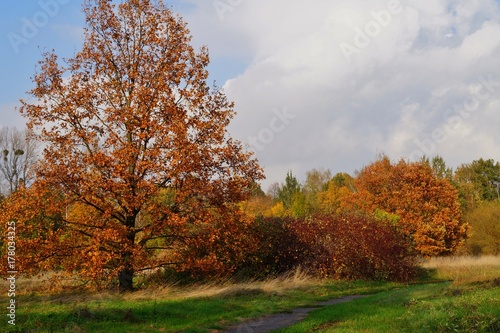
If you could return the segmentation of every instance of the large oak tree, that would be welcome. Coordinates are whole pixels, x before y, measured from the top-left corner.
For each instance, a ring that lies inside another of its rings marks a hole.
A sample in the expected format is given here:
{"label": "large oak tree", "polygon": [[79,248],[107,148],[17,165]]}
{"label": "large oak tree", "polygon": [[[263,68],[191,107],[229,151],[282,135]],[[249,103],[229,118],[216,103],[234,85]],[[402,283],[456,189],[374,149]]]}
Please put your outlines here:
{"label": "large oak tree", "polygon": [[133,276],[138,270],[170,264],[176,260],[176,249],[183,250],[206,230],[215,230],[206,226],[228,225],[233,204],[246,198],[255,181],[264,177],[255,159],[242,149],[241,144],[229,137],[226,128],[234,114],[233,106],[221,91],[207,86],[209,55],[205,47],[196,52],[190,44],[190,35],[185,23],[161,1],[145,0],[128,0],[117,4],[107,0],[86,0],[82,6],[87,19],[82,49],[73,58],[60,61],[54,52],[46,53],[34,78],[35,88],[30,92],[37,102],[24,101],[20,112],[28,119],[28,126],[39,134],[38,139],[44,144],[43,159],[37,169],[37,182],[29,191],[20,193],[5,205],[4,218],[15,219],[23,233],[21,245],[26,253],[23,270],[45,269],[55,267],[97,278],[106,273],[117,276],[121,290],[131,289]]}

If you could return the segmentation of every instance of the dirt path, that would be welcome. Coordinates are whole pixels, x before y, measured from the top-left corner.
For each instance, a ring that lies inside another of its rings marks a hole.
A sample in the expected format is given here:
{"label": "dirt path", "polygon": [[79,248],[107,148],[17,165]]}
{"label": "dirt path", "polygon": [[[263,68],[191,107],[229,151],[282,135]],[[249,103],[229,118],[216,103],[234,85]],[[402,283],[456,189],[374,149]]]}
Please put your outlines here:
{"label": "dirt path", "polygon": [[302,308],[297,308],[287,313],[280,313],[259,318],[248,321],[223,332],[225,333],[263,333],[293,325],[294,324],[304,319],[308,313],[321,307],[331,305],[347,302],[366,296],[367,295],[352,295],[318,303],[315,306]]}

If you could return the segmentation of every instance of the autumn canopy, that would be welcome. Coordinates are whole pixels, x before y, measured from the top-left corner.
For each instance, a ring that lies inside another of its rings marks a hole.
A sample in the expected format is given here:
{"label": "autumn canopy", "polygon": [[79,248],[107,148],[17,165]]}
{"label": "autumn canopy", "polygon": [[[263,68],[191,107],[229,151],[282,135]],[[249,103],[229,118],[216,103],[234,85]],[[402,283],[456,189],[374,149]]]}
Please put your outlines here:
{"label": "autumn canopy", "polygon": [[190,36],[185,23],[160,1],[131,0],[116,4],[106,0],[87,0],[83,7],[87,19],[82,49],[71,59],[60,61],[55,53],[46,53],[34,78],[35,88],[30,92],[36,102],[23,101],[21,112],[27,119],[29,127],[39,134],[37,138],[44,146],[43,157],[36,169],[37,181],[31,188],[19,191],[8,200],[12,203],[3,213],[5,218],[16,220],[21,234],[18,246],[25,254],[21,269],[25,272],[35,272],[50,268],[59,268],[93,278],[99,276],[119,277],[121,290],[131,289],[134,273],[142,269],[159,267],[175,262],[176,256],[171,250],[208,231],[220,220],[231,221],[232,205],[247,197],[251,184],[263,178],[260,167],[242,147],[240,143],[228,137],[226,128],[234,114],[233,107],[222,92],[207,87],[208,50],[202,47],[197,53],[190,45]]}

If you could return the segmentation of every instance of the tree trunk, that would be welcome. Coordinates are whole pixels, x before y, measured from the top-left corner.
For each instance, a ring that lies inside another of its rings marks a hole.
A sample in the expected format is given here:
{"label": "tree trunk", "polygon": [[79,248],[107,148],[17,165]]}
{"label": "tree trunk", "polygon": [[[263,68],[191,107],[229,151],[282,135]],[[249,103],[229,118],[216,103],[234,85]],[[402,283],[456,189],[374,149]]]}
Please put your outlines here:
{"label": "tree trunk", "polygon": [[118,274],[119,286],[119,291],[122,292],[126,292],[133,291],[133,282],[134,272],[133,268],[128,267],[121,269]]}
{"label": "tree trunk", "polygon": [[[120,292],[124,292],[133,291],[133,279],[134,275],[133,260],[133,254],[130,249],[126,250],[122,253],[122,262],[125,266],[118,272],[119,290]],[[125,239],[126,244],[132,248],[135,243],[135,236],[136,234],[133,228],[135,225],[135,220],[137,213],[127,216],[125,223],[129,230]]]}

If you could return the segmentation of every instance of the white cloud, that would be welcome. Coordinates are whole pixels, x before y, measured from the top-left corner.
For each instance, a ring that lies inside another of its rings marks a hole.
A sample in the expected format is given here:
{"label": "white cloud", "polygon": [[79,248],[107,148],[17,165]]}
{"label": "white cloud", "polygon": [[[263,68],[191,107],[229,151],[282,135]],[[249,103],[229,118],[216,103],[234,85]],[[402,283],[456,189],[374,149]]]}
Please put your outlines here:
{"label": "white cloud", "polygon": [[500,53],[500,6],[494,1],[439,0],[431,2],[401,1],[401,11],[391,15],[390,21],[378,30],[372,30],[368,45],[363,45],[347,60],[339,45],[344,42],[355,46],[358,28],[365,32],[376,19],[373,12],[379,13],[398,2],[360,0],[331,2],[326,0],[311,3],[304,0],[233,1],[236,5],[221,18],[209,3],[193,0],[199,7],[186,18],[193,34],[210,48],[212,55],[227,54],[248,59],[249,64],[240,75],[226,82],[225,89],[228,97],[236,102],[237,115],[231,126],[232,135],[244,141],[267,126],[275,110],[285,107],[296,116],[263,150],[257,151],[257,156],[266,169],[268,178],[264,185],[284,179],[287,169],[292,168],[302,179],[306,171],[314,167],[323,167],[338,171],[351,172],[371,162],[378,153],[385,153],[394,158],[407,157],[421,148],[415,143],[439,138],[440,129],[451,128],[444,139],[433,143],[432,154],[440,154],[454,166],[481,157],[500,160],[498,125],[498,107],[500,103],[500,87],[496,85],[487,100],[483,100],[470,116],[451,126],[448,111],[455,105],[463,105],[474,87],[480,86],[479,80],[490,75],[495,82],[500,82],[500,68],[498,64]]}
{"label": "white cloud", "polygon": [[[397,0],[184,0],[178,6],[192,33],[195,46],[208,45],[217,77],[232,73],[226,82],[221,82],[229,98],[235,102],[237,114],[229,128],[233,136],[250,144],[249,138],[263,136],[264,147],[255,151],[268,176],[263,188],[275,181],[282,181],[290,168],[303,180],[306,170],[322,167],[351,173],[374,160],[379,153],[385,153],[394,158],[416,156],[426,150],[433,154],[440,154],[452,165],[469,162],[480,157],[500,160],[498,125],[500,121],[500,37],[500,6],[498,0],[437,0],[433,1]],[[15,109],[18,103],[0,104],[1,125],[24,127],[25,121]],[[81,29],[68,23],[51,22],[52,31],[67,40],[76,42],[81,39]],[[293,115],[283,126],[275,120],[277,110]],[[483,97],[471,112],[463,108],[479,92]],[[351,45],[350,54],[340,46]],[[483,80],[492,81],[486,88]]]}

